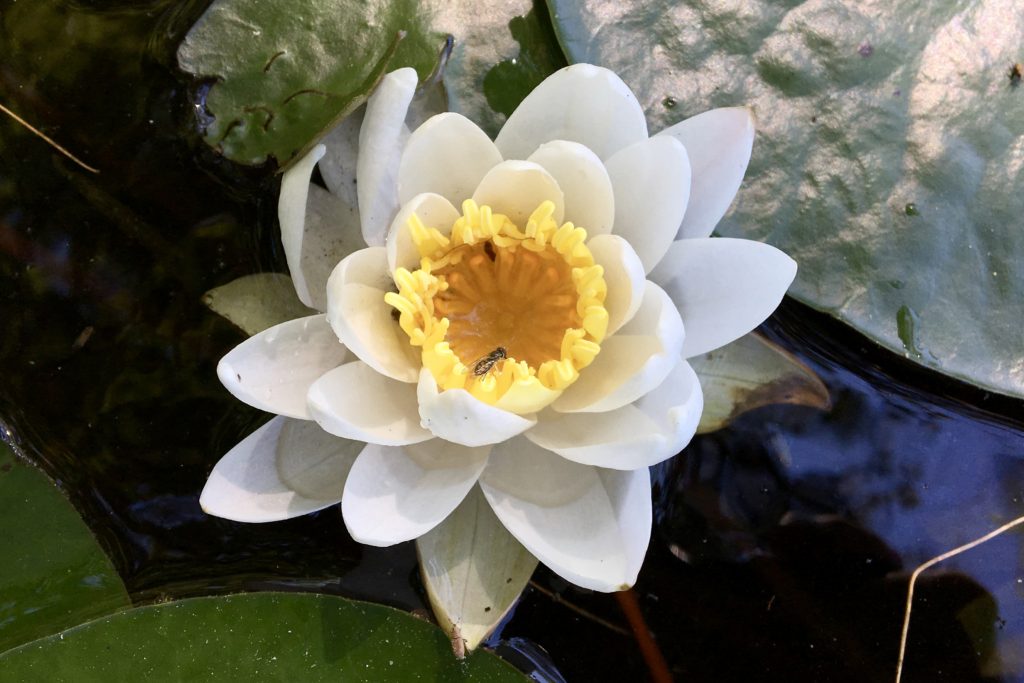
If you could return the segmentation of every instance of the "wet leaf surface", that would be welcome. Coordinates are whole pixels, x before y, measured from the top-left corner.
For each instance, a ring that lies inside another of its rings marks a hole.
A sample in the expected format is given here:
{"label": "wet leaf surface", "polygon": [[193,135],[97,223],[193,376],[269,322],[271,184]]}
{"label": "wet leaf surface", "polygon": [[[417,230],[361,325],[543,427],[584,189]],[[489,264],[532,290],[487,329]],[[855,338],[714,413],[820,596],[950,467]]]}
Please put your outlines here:
{"label": "wet leaf surface", "polygon": [[0,652],[96,618],[130,607],[131,603],[120,577],[88,528],[55,484],[39,470],[18,460],[7,446],[0,441]]}
{"label": "wet leaf surface", "polygon": [[638,95],[654,131],[715,106],[749,105],[756,115],[758,132],[751,164],[731,214],[718,226],[720,234],[765,240],[787,251],[801,266],[791,294],[818,309],[829,312],[890,349],[928,367],[1005,394],[1024,397],[1021,321],[1024,315],[1024,234],[1018,228],[1024,207],[1024,120],[1019,114],[1024,94],[1009,77],[1024,42],[1024,20],[1014,0],[982,0],[869,7],[857,2],[717,3],[694,0],[657,3],[549,0],[557,32],[571,61],[594,62],[617,70]]}
{"label": "wet leaf surface", "polygon": [[460,662],[454,658],[449,640],[436,627],[392,608],[351,601],[329,595],[266,593],[195,599],[138,608],[84,625],[0,655],[0,667],[11,680],[85,683],[118,680],[191,680],[414,681],[522,681],[526,678],[495,656],[481,651]]}
{"label": "wet leaf surface", "polygon": [[438,0],[430,4],[433,10],[432,25],[437,30],[451,34],[454,38],[454,49],[445,71],[445,85],[450,109],[463,114],[478,124],[493,137],[507,117],[527,94],[548,75],[567,63],[554,34],[546,6],[536,0],[469,2],[448,2]]}
{"label": "wet leaf surface", "polygon": [[237,163],[259,165],[272,156],[282,165],[311,147],[315,140],[364,101],[384,73],[403,66],[414,66],[423,80],[433,72],[444,38],[426,28],[418,4],[409,0],[375,0],[367,3],[350,0],[300,0],[254,3],[247,0],[216,0],[188,33],[177,54],[181,68],[198,77],[215,81],[200,103],[208,112],[204,133],[206,142]]}

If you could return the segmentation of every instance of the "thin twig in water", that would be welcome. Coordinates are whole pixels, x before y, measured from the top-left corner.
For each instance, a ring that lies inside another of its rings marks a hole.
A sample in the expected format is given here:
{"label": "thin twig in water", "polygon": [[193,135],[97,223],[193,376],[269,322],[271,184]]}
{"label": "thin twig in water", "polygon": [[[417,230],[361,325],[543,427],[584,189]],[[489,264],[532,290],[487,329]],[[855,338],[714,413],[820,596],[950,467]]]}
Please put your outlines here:
{"label": "thin twig in water", "polygon": [[924,571],[940,562],[967,551],[1015,527],[1024,523],[1024,515],[1011,521],[981,537],[929,560],[915,569],[910,578],[906,602],[899,649],[895,683],[900,683],[904,663],[914,589],[917,578]]}
{"label": "thin twig in water", "polygon": [[80,160],[69,151],[51,138],[30,124],[5,106],[0,103],[0,110],[21,125],[37,136],[41,138],[59,152],[89,172],[96,174],[100,172],[97,168],[92,167]]}
{"label": "thin twig in water", "polygon": [[630,631],[623,627],[602,618],[566,600],[558,594],[551,591],[531,580],[529,585],[553,601],[564,606],[583,617],[627,637],[631,635]]}

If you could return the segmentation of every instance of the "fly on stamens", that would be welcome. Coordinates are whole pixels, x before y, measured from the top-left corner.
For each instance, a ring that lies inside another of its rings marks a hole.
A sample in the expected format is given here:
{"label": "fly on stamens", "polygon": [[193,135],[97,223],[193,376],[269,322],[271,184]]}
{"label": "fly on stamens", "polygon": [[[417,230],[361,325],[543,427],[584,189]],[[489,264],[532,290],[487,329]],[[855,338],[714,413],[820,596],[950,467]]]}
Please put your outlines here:
{"label": "fly on stamens", "polygon": [[473,372],[474,376],[485,376],[498,362],[507,358],[507,350],[503,347],[499,346],[491,352],[474,362],[473,367]]}

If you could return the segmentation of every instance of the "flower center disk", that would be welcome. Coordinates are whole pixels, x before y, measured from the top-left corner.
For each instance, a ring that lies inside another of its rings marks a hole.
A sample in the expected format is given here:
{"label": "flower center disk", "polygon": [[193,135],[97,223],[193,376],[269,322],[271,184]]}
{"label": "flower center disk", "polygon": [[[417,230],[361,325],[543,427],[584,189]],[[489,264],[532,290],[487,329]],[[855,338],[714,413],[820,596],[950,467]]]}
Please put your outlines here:
{"label": "flower center disk", "polygon": [[554,204],[541,202],[522,229],[503,215],[467,200],[449,235],[433,226],[427,227],[413,214],[406,228],[420,256],[420,268],[414,271],[399,267],[393,275],[399,291],[386,294],[385,300],[399,311],[399,323],[413,345],[422,347],[422,361],[442,390],[465,389],[481,401],[521,414],[534,412],[549,404],[579,376],[579,371],[594,361],[607,328],[608,316],[604,303],[607,291],[602,269],[585,245],[586,231],[568,222],[558,226],[553,219]]}

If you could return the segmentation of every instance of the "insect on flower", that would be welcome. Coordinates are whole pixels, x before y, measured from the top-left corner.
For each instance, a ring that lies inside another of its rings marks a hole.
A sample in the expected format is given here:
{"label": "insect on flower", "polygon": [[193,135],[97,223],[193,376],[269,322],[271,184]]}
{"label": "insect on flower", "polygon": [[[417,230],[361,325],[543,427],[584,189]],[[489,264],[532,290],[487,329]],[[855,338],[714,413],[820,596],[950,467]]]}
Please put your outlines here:
{"label": "insect on flower", "polygon": [[474,376],[485,376],[498,362],[507,359],[507,351],[505,347],[499,346],[489,353],[475,361],[473,365],[473,372]]}

